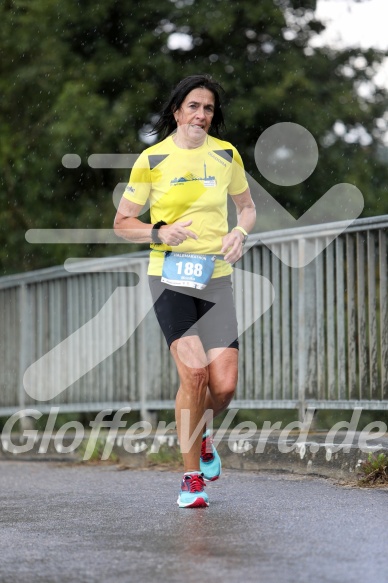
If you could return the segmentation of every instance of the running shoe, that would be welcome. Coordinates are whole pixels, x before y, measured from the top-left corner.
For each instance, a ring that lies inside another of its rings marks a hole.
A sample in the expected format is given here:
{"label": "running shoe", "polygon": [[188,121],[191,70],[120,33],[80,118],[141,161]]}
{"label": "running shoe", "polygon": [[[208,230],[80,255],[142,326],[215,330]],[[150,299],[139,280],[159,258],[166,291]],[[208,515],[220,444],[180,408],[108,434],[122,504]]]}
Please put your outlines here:
{"label": "running shoe", "polygon": [[212,433],[210,430],[207,430],[203,436],[201,448],[200,465],[200,470],[203,474],[205,481],[214,481],[218,479],[221,474],[221,461],[220,457],[215,448],[213,444]]}
{"label": "running shoe", "polygon": [[189,473],[183,475],[180,491],[177,502],[180,508],[194,508],[209,507],[209,502],[208,497],[204,490],[205,484],[202,473]]}

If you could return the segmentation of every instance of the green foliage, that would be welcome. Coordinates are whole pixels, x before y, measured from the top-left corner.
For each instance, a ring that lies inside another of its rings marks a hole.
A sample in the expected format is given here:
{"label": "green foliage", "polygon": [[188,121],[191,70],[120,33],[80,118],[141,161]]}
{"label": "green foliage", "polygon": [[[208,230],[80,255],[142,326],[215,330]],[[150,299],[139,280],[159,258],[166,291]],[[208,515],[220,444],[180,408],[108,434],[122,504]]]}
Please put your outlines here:
{"label": "green foliage", "polygon": [[377,455],[370,453],[367,460],[361,463],[360,468],[360,473],[362,477],[359,480],[359,484],[364,486],[388,484],[388,456],[384,453],[380,453]]}
{"label": "green foliage", "polygon": [[[376,51],[356,49],[341,51],[311,48],[308,41],[322,30],[322,24],[314,19],[315,0],[241,0],[235,3],[224,0],[145,0],[141,3],[111,0],[65,0],[61,3],[50,0],[7,0],[0,5],[1,26],[0,33],[0,133],[0,275],[57,264],[70,256],[100,256],[126,252],[139,248],[129,245],[110,246],[30,245],[24,239],[28,228],[110,228],[115,214],[111,195],[117,183],[127,181],[130,170],[98,170],[88,167],[88,155],[95,153],[137,153],[146,147],[139,134],[143,126],[150,123],[173,86],[184,76],[199,72],[210,73],[226,88],[225,112],[228,130],[226,136],[241,152],[248,172],[295,215],[300,215],[336,182],[352,182],[361,189],[366,199],[365,215],[388,214],[385,180],[386,168],[377,151],[384,151],[382,122],[387,103],[387,93],[374,86],[373,78],[377,65],[385,55]],[[256,141],[263,130],[280,121],[293,121],[306,127],[316,138],[321,153],[317,169],[303,184],[292,187],[278,187],[265,181],[257,171],[253,154]],[[171,33],[187,34],[193,39],[190,50],[168,48]],[[62,167],[62,156],[68,153],[78,154],[83,162],[77,170]],[[356,137],[351,144],[346,136],[361,126],[373,140],[367,145]],[[369,97],[363,97],[357,89],[362,84],[370,86]],[[336,122],[342,123],[346,133],[340,136],[333,129]]]}

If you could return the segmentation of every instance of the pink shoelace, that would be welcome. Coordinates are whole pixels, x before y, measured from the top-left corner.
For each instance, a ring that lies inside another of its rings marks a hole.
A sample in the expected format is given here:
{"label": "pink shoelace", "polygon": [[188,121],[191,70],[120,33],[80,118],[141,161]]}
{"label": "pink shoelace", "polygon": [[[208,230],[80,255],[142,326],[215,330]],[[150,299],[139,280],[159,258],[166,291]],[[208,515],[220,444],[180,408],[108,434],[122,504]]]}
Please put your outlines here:
{"label": "pink shoelace", "polygon": [[213,441],[211,437],[210,436],[208,437],[202,441],[201,448],[201,457],[204,462],[208,462],[212,460],[213,459],[212,446]]}
{"label": "pink shoelace", "polygon": [[[198,492],[203,491],[205,484],[204,480],[200,474],[192,474],[190,477],[189,491],[192,492]],[[187,475],[186,480],[188,477]]]}

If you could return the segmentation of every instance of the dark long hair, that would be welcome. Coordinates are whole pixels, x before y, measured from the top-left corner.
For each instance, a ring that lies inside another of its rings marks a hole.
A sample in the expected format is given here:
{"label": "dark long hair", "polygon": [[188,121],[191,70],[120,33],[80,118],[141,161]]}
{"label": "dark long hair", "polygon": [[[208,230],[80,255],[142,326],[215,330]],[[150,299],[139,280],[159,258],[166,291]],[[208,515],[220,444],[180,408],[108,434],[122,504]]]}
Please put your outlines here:
{"label": "dark long hair", "polygon": [[220,84],[216,82],[208,75],[193,75],[182,79],[172,91],[168,100],[164,105],[159,115],[159,118],[152,128],[151,135],[160,134],[162,139],[168,136],[178,127],[175,119],[174,114],[180,107],[187,95],[194,89],[199,88],[203,88],[207,89],[213,93],[215,101],[214,108],[214,114],[211,125],[211,130],[218,138],[221,130],[225,129],[224,117],[221,108],[221,100],[220,96],[224,91]]}

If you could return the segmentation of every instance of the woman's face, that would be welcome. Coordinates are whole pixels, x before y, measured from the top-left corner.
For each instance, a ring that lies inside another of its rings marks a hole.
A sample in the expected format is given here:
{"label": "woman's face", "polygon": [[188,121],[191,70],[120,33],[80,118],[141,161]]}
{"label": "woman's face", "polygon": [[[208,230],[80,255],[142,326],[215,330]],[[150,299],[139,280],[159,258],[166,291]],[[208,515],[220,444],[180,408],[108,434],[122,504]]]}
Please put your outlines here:
{"label": "woman's face", "polygon": [[196,134],[208,133],[214,114],[214,108],[215,100],[214,95],[210,90],[203,88],[196,88],[187,94],[179,109],[175,111],[174,116],[178,127],[185,125],[188,132],[194,136]]}

